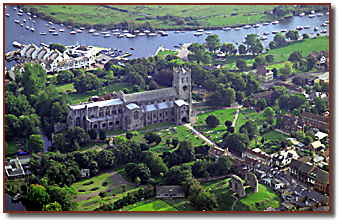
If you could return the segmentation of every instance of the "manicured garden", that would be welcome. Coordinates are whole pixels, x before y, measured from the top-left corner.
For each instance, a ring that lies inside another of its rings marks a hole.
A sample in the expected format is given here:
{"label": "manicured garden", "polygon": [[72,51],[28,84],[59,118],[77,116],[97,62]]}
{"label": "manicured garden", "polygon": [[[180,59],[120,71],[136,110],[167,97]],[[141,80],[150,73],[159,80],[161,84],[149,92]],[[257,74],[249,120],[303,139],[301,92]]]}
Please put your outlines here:
{"label": "manicured garden", "polygon": [[132,205],[128,206],[125,208],[124,208],[120,210],[131,211],[177,211],[177,209],[172,206],[164,201],[159,199],[150,199],[152,200],[142,201],[141,201]]}

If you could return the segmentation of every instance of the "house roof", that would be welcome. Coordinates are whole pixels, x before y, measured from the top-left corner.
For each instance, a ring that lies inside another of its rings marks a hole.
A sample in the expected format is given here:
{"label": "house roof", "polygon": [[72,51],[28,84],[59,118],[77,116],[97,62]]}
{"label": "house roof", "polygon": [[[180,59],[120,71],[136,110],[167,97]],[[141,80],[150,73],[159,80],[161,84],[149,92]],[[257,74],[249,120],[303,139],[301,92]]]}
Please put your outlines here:
{"label": "house roof", "polygon": [[164,186],[156,186],[156,195],[159,196],[163,196],[167,195],[172,196],[184,197],[185,195],[183,187],[179,185],[166,185]]}
{"label": "house roof", "polygon": [[309,145],[313,148],[316,149],[321,147],[325,147],[324,146],[320,141],[316,141],[314,142],[313,142]]}
{"label": "house roof", "polygon": [[176,90],[173,88],[162,88],[164,89],[159,89],[155,90],[140,92],[128,94],[124,94],[123,97],[124,101],[128,103],[131,102],[148,101],[159,100],[160,98],[175,97],[177,96]]}
{"label": "house roof", "polygon": [[326,133],[322,132],[319,131],[314,135],[320,140],[325,138],[329,135]]}

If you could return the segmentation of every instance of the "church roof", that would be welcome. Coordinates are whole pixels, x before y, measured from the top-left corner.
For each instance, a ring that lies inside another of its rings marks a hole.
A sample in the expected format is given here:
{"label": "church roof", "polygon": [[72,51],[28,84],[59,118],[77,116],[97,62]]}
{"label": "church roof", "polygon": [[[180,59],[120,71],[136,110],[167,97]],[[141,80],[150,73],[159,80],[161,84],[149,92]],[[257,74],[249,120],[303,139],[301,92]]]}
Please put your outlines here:
{"label": "church roof", "polygon": [[177,100],[176,99],[175,104],[180,107],[181,106],[186,105],[190,105],[188,103],[183,100]]}
{"label": "church roof", "polygon": [[158,100],[162,98],[172,97],[176,97],[177,95],[176,90],[173,88],[162,88],[164,89],[160,89],[154,90],[141,92],[129,94],[124,94],[123,97],[124,101],[127,102],[137,102],[141,101]]}
{"label": "church roof", "polygon": [[107,106],[118,105],[123,103],[123,101],[119,99],[109,99],[111,100],[107,100],[95,102],[85,104],[71,105],[70,106],[71,109],[76,110],[85,108],[86,105],[88,108],[93,107],[103,107]]}
{"label": "church roof", "polygon": [[125,106],[130,110],[141,108],[137,105],[138,104],[132,103],[129,104]]}
{"label": "church roof", "polygon": [[157,110],[161,110],[171,108],[174,106],[174,102],[163,102],[161,103],[155,104],[151,104],[144,106],[144,107],[143,111],[145,112],[149,112]]}

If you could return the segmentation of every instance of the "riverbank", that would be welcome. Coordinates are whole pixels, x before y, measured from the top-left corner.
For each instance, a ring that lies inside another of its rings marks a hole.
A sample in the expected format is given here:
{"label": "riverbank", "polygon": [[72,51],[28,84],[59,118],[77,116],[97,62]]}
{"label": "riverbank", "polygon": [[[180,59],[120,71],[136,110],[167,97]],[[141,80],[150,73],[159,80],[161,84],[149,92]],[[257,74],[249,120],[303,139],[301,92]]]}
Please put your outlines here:
{"label": "riverbank", "polygon": [[[224,27],[239,27],[250,24],[269,22],[276,20],[282,20],[298,14],[302,12],[308,13],[310,9],[292,7],[290,13],[280,17],[276,17],[272,15],[272,10],[278,5],[181,5],[110,5],[26,5],[23,10],[34,14],[41,18],[58,24],[62,23],[66,26],[92,28],[99,30],[111,29],[115,28],[132,30],[137,29],[166,30],[164,31],[175,30],[188,31],[200,29],[213,30],[221,29]],[[325,10],[322,8],[316,11]]]}

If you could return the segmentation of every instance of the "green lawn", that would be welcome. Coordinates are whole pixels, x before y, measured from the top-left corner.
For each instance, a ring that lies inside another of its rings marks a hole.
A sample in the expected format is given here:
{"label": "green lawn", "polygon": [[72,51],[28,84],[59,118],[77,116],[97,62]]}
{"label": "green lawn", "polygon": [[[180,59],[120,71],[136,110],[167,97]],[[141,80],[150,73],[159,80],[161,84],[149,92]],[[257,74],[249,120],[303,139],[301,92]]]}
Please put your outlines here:
{"label": "green lawn", "polygon": [[272,131],[265,133],[263,136],[267,142],[268,139],[268,141],[279,140],[284,140],[288,138],[289,136],[286,135],[276,131]]}
{"label": "green lawn", "polygon": [[164,201],[159,199],[150,199],[152,200],[142,201],[126,207],[122,209],[119,210],[123,211],[177,211],[177,209]]}
{"label": "green lawn", "polygon": [[[126,21],[133,21],[138,24],[149,22],[154,28],[175,29],[193,27],[195,25],[183,24],[177,24],[175,20],[168,18],[164,19],[160,16],[173,15],[181,18],[192,17],[192,23],[196,23],[200,26],[211,27],[220,27],[230,25],[234,25],[246,23],[256,23],[272,19],[263,12],[270,11],[277,5],[110,5],[111,8],[105,5],[26,5],[25,8],[33,8],[39,12],[49,17],[64,23],[86,24],[91,25],[99,24],[108,25],[112,25]],[[232,13],[237,13],[233,17]]]}
{"label": "green lawn", "polygon": [[[202,132],[205,136],[209,137],[213,140],[216,141],[221,140],[222,135],[226,132],[226,126],[224,125],[225,121],[229,120],[233,122],[234,116],[234,114],[237,109],[219,109],[221,110],[216,110],[200,114],[197,116],[197,120],[195,126],[196,129]],[[218,126],[212,129],[212,128],[207,127],[205,120],[209,115],[213,115],[217,117],[219,121],[220,122]]]}
{"label": "green lawn", "polygon": [[[75,93],[67,94],[67,98],[71,104],[77,104],[79,103],[88,101],[90,97],[95,95],[99,96],[103,95],[117,91],[125,89],[125,88],[131,91],[132,87],[133,86],[127,83],[114,83],[114,84],[107,86],[101,88],[97,90],[94,90],[83,93]],[[65,86],[58,87],[61,89],[66,88],[68,87],[64,85]]]}
{"label": "green lawn", "polygon": [[255,193],[251,193],[249,194],[245,197],[241,199],[240,200],[241,203],[247,206],[253,211],[262,211],[269,207],[276,208],[280,207],[280,199],[277,194],[276,194],[270,189],[264,185],[260,184],[259,185],[259,191]]}
{"label": "green lawn", "polygon": [[175,51],[171,50],[162,50],[164,51],[160,51],[158,52],[158,56],[175,55],[179,54]]}
{"label": "green lawn", "polygon": [[56,90],[59,92],[65,93],[66,92],[74,92],[76,91],[74,87],[73,83],[66,83],[68,84],[58,85],[56,86]]}
{"label": "green lawn", "polygon": [[[165,128],[154,132],[161,136],[162,140],[158,145],[151,144],[150,149],[150,150],[157,153],[162,153],[168,151],[172,151],[176,149],[174,148],[170,148],[173,146],[167,146],[166,141],[171,139],[176,138],[180,141],[189,141],[194,145],[192,146],[196,146],[204,144],[204,141],[198,138],[194,135],[192,133],[190,130],[183,126],[176,126],[172,125],[167,128]],[[141,130],[139,130],[135,132],[134,131],[135,135],[132,139],[138,142],[147,142],[144,138],[144,134],[148,132],[147,131],[141,132]]]}

